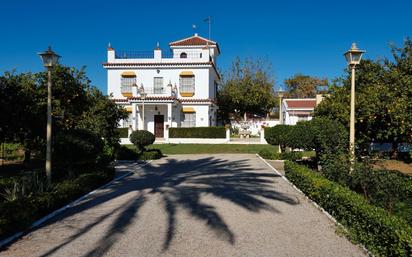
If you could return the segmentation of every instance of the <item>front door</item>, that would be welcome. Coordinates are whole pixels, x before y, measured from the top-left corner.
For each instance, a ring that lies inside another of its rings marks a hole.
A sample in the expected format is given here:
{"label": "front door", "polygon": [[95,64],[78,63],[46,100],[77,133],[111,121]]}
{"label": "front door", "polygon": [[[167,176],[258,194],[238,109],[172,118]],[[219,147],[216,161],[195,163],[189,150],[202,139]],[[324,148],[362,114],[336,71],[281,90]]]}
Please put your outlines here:
{"label": "front door", "polygon": [[155,137],[163,138],[164,136],[164,115],[156,115],[154,116],[155,128]]}

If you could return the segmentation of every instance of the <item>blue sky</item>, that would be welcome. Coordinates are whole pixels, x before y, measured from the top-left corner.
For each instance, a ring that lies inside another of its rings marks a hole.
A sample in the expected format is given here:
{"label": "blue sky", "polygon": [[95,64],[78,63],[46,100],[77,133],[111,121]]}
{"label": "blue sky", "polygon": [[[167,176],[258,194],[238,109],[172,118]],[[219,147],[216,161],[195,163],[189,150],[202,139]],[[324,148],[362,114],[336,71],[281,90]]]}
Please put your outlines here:
{"label": "blue sky", "polygon": [[222,53],[219,62],[219,69],[226,69],[235,57],[248,57],[267,58],[272,64],[277,88],[283,84],[283,80],[297,73],[302,73],[331,79],[342,74],[346,64],[342,54],[350,47],[352,41],[356,41],[360,48],[367,50],[366,58],[376,58],[390,55],[388,44],[392,42],[401,45],[404,38],[412,35],[411,1],[293,1],[213,1],[127,1],[123,0],[109,1],[54,1],[28,0],[2,2],[0,20],[2,29],[0,33],[0,73],[14,69],[20,72],[42,70],[42,65],[36,53],[45,49],[50,45],[62,56],[61,64],[78,67],[86,66],[88,75],[94,85],[106,92],[106,73],[101,64],[106,58],[106,48],[109,41],[116,50],[153,50],[158,40],[163,49],[167,48],[169,42],[189,36],[195,33],[191,24],[196,24],[198,34],[207,37],[207,24],[202,21],[208,16],[212,16],[212,39],[219,42]]}

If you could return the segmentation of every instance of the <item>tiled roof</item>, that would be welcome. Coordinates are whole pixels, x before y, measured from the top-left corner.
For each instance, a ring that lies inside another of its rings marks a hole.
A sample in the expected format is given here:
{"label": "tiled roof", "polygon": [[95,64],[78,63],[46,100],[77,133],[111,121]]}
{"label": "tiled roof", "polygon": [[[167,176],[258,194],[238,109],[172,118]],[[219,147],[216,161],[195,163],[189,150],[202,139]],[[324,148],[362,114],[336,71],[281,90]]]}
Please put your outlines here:
{"label": "tiled roof", "polygon": [[170,46],[197,46],[212,45],[216,45],[216,42],[206,39],[197,35],[196,35],[180,40],[169,43]]}
{"label": "tiled roof", "polygon": [[196,102],[194,103],[201,102],[209,102],[214,103],[216,102],[212,99],[180,99],[178,100],[183,103],[187,103]]}
{"label": "tiled roof", "polygon": [[302,108],[315,108],[316,106],[316,99],[299,99],[289,100],[287,99],[285,100],[288,107],[289,108],[293,108],[297,109]]}

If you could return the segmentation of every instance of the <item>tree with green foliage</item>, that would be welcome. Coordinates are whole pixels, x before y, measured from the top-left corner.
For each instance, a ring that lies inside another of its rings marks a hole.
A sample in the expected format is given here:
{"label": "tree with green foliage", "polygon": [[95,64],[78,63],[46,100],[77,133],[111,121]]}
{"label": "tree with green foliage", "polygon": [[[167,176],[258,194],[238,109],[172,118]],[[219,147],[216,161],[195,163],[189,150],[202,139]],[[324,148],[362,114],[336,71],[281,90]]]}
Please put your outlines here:
{"label": "tree with green foliage", "polygon": [[[83,68],[79,70],[58,65],[52,68],[52,106],[53,134],[54,138],[68,134],[77,129],[85,129],[103,139],[106,147],[113,148],[118,146],[119,136],[116,129],[119,121],[127,115],[125,111],[118,106],[94,87],[90,83]],[[47,72],[42,72],[34,74],[29,73],[17,74],[6,72],[4,76],[0,76],[0,93],[1,101],[0,106],[4,114],[0,118],[0,131],[2,138],[8,141],[16,141],[24,145],[26,153],[26,161],[30,161],[30,154],[33,149],[44,153],[46,122],[47,88]]]}
{"label": "tree with green foliage", "polygon": [[[365,60],[357,67],[356,78],[356,137],[357,153],[363,155],[367,154],[371,143],[382,143],[387,142],[392,143],[392,150],[391,157],[396,160],[398,153],[400,143],[412,143],[412,106],[411,102],[412,96],[412,40],[406,39],[402,48],[392,47],[392,51],[393,61],[389,59],[385,59],[381,61]],[[340,122],[347,127],[349,126],[350,91],[350,75],[348,71],[348,74],[337,81],[334,86],[330,89],[329,96],[323,101],[318,106],[315,111],[315,116],[320,117],[326,117]]]}
{"label": "tree with green foliage", "polygon": [[[0,116],[0,139],[4,142],[19,142],[25,147],[25,155],[24,162],[27,163],[30,161],[31,149],[41,142],[43,135],[41,135],[45,129],[46,119],[45,110],[38,104],[37,91],[37,86],[35,82],[35,75],[28,73],[17,74],[14,72],[5,72],[3,76],[0,76],[0,98],[2,99],[0,102],[0,109],[2,113]],[[44,113],[44,115],[40,117],[40,113]]]}
{"label": "tree with green foliage", "polygon": [[267,61],[247,59],[242,61],[237,57],[232,64],[231,70],[223,75],[223,85],[219,88],[217,97],[220,113],[226,120],[230,114],[247,119],[247,114],[266,115],[275,107],[277,103],[273,88],[274,82],[270,70],[270,65]]}
{"label": "tree with green foliage", "polygon": [[287,79],[283,82],[286,85],[287,89],[285,96],[291,98],[311,98],[315,97],[318,92],[323,90],[320,88],[328,86],[328,80],[301,74],[297,74]]}

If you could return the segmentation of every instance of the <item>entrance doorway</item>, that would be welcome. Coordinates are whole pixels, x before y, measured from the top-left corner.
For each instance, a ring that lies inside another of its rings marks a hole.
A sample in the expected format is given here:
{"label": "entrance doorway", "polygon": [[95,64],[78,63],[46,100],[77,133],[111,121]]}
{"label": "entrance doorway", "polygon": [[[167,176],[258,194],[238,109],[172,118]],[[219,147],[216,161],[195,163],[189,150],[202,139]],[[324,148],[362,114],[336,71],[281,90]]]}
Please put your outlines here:
{"label": "entrance doorway", "polygon": [[162,138],[164,137],[164,115],[154,115],[154,120],[155,126],[154,131],[155,129],[155,137]]}

